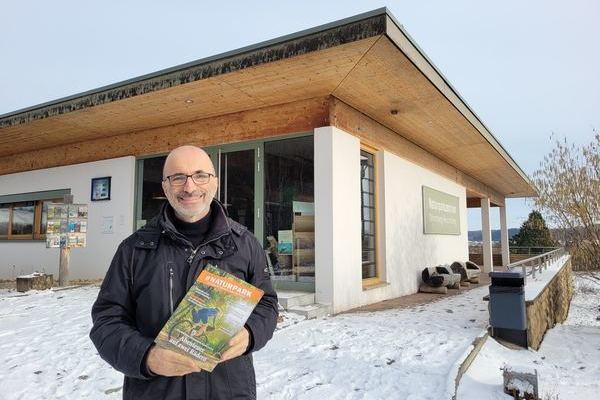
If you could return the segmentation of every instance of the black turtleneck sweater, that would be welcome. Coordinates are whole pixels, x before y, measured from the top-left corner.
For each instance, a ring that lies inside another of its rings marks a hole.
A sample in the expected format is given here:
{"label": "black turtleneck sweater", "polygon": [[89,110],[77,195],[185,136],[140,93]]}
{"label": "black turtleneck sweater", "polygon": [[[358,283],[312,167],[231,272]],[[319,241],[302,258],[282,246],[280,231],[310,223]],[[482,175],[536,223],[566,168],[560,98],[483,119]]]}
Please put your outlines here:
{"label": "black turtleneck sweater", "polygon": [[181,220],[176,216],[172,207],[168,207],[169,217],[177,231],[188,239],[192,244],[195,247],[199,246],[203,241],[205,239],[210,227],[212,218],[212,212],[209,208],[209,213],[204,217],[198,221],[190,223]]}

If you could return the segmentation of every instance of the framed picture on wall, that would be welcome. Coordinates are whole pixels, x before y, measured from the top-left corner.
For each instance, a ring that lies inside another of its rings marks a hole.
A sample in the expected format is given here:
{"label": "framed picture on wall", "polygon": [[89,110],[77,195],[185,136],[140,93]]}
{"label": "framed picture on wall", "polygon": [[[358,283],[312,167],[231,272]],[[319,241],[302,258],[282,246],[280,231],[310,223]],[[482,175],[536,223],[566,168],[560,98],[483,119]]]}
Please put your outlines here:
{"label": "framed picture on wall", "polygon": [[111,177],[102,177],[98,178],[92,178],[91,183],[91,201],[97,201],[110,200],[111,192]]}

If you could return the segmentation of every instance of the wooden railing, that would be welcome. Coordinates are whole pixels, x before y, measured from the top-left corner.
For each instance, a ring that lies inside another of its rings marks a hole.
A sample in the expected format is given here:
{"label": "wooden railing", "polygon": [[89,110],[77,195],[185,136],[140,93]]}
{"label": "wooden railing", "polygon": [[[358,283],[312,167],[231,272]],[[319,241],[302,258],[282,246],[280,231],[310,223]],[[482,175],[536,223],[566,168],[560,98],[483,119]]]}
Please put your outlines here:
{"label": "wooden railing", "polygon": [[535,279],[536,273],[541,273],[543,269],[546,269],[550,263],[565,254],[565,249],[561,247],[536,256],[535,256],[509,264],[506,268],[510,271],[521,267],[525,280],[528,275]]}

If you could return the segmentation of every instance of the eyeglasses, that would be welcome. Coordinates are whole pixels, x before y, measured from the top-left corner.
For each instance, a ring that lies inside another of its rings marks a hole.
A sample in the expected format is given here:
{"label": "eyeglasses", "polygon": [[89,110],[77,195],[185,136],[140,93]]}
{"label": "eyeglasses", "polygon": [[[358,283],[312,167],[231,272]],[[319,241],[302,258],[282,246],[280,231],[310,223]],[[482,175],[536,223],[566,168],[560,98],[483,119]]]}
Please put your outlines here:
{"label": "eyeglasses", "polygon": [[211,177],[215,177],[215,175],[210,173],[202,172],[196,172],[190,175],[178,173],[168,176],[163,179],[163,181],[169,180],[170,185],[175,186],[182,186],[186,184],[188,178],[191,178],[194,183],[198,185],[203,185],[209,182]]}

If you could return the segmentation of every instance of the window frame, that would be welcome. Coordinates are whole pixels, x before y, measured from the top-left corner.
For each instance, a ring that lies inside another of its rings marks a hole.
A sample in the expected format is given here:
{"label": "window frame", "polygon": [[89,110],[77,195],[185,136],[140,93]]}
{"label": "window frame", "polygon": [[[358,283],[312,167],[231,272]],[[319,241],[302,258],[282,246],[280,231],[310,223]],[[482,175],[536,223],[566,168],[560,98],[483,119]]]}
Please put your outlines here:
{"label": "window frame", "polygon": [[379,194],[378,158],[379,150],[372,146],[361,142],[359,156],[360,158],[360,152],[365,152],[370,154],[373,158],[373,179],[374,183],[373,188],[373,206],[375,210],[374,225],[375,225],[374,230],[375,236],[374,240],[375,254],[375,276],[368,278],[362,278],[362,252],[363,248],[362,244],[363,236],[363,227],[364,221],[362,217],[363,209],[363,200],[362,177],[361,178],[360,186],[361,208],[361,271],[362,285],[363,289],[368,289],[374,286],[380,285],[383,281],[381,267],[380,252],[381,248],[380,243],[380,217]]}
{"label": "window frame", "polygon": [[32,240],[34,237],[35,228],[36,222],[35,217],[36,213],[37,201],[32,201],[34,209],[33,210],[34,217],[32,223],[31,234],[12,234],[12,230],[13,226],[12,222],[14,217],[14,211],[15,205],[19,204],[18,208],[25,207],[32,207],[30,206],[25,206],[18,203],[27,203],[30,201],[24,201],[22,202],[16,202],[11,204],[10,210],[10,224],[8,230],[8,236],[9,240]]}
{"label": "window frame", "polygon": [[60,198],[47,198],[49,199],[28,200],[33,202],[34,212],[33,225],[32,234],[13,234],[12,229],[13,211],[15,204],[26,202],[27,200],[2,203],[3,204],[8,204],[8,227],[6,235],[0,235],[0,242],[15,241],[45,241],[46,237],[46,233],[41,233],[41,225],[43,213],[43,205],[45,201],[57,202],[61,202],[64,200]]}

